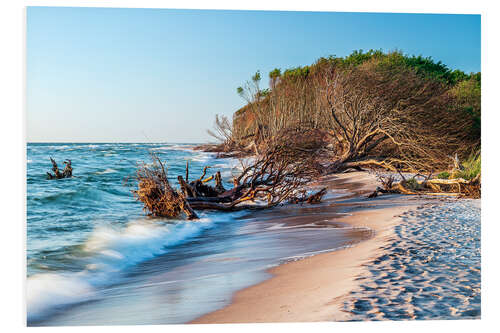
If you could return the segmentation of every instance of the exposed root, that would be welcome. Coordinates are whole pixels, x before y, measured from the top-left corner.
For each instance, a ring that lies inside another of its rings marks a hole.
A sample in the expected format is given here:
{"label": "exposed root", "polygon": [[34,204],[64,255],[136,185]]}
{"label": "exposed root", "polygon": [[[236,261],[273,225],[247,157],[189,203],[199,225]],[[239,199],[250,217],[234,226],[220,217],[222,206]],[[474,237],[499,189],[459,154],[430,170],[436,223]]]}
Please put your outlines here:
{"label": "exposed root", "polygon": [[[182,211],[190,218],[197,218],[193,209],[202,210],[208,209],[226,211],[234,211],[244,209],[263,209],[273,207],[296,196],[312,178],[318,172],[315,168],[317,164],[313,153],[292,148],[287,135],[296,136],[296,133],[285,133],[284,137],[276,139],[275,145],[267,149],[247,166],[242,160],[243,171],[233,179],[233,189],[226,189],[223,184],[220,171],[206,178],[209,165],[204,168],[201,176],[196,180],[189,182],[180,175],[177,177],[179,185],[179,191],[175,190],[168,181],[166,172],[162,162],[153,154],[153,166],[143,166],[137,171],[138,189],[133,192],[139,201],[143,202],[145,210],[154,216],[177,217]],[[310,203],[318,203],[327,192],[325,188],[299,201]],[[186,178],[189,177],[189,166],[186,162]],[[208,185],[214,180],[215,186]]]}
{"label": "exposed root", "polygon": [[289,200],[290,203],[294,203],[296,204],[305,202],[311,204],[317,204],[321,202],[323,197],[327,192],[327,188],[325,187],[320,190],[307,196],[307,195],[305,191],[303,191],[301,196],[299,197],[294,197]]}
{"label": "exposed root", "polygon": [[167,177],[167,173],[161,161],[154,155],[152,155],[153,161],[153,166],[144,165],[137,170],[136,175],[138,182],[138,190],[132,191],[137,199],[142,202],[144,206],[144,210],[148,212],[151,216],[160,217],[177,217],[182,211],[188,219],[194,219],[199,218],[190,205],[185,199],[184,194],[180,193],[171,187]]}
{"label": "exposed root", "polygon": [[360,170],[363,168],[371,168],[376,167],[391,171],[396,172],[397,170],[393,165],[385,161],[380,161],[372,159],[370,160],[359,161],[353,162],[348,162],[341,165],[341,168],[345,170],[351,168],[355,169]]}

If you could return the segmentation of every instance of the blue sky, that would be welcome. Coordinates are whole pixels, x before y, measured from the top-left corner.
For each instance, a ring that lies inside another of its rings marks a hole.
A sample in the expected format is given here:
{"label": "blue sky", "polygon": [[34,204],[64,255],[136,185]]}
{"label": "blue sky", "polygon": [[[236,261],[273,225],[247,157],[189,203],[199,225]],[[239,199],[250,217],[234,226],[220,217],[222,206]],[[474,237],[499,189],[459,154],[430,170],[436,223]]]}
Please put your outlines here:
{"label": "blue sky", "polygon": [[267,80],[267,73],[274,68],[286,68],[311,64],[319,57],[331,55],[344,56],[358,49],[401,50],[406,53],[427,56],[441,61],[453,69],[476,72],[481,70],[480,15],[342,13],[250,11],[228,11],[47,7],[27,7],[27,142],[204,142],[210,140],[205,130],[212,127],[215,114],[230,115],[246,103],[236,94],[236,88],[244,83],[257,70],[261,70]]}

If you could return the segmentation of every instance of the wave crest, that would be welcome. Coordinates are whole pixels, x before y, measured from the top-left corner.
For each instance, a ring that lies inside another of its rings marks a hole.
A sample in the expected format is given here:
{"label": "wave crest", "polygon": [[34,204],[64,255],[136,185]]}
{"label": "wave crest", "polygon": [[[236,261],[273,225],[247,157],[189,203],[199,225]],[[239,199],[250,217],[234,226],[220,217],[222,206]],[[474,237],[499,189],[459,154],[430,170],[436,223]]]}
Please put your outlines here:
{"label": "wave crest", "polygon": [[27,309],[28,321],[37,321],[65,306],[86,301],[96,296],[98,288],[118,282],[121,272],[126,268],[168,252],[170,248],[188,241],[214,225],[214,220],[207,218],[203,218],[195,222],[185,221],[166,224],[143,220],[132,221],[124,228],[116,228],[106,225],[95,228],[88,240],[83,244],[84,260],[88,261],[86,269],[80,272],[50,273],[37,273],[27,278]]}

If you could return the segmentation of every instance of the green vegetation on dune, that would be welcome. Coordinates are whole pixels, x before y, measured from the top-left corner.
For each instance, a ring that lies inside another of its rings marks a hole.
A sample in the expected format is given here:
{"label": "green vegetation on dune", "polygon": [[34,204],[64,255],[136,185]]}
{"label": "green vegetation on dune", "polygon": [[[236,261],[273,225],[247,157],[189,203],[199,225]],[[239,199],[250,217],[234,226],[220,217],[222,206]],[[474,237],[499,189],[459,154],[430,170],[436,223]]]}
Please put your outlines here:
{"label": "green vegetation on dune", "polygon": [[[232,123],[227,120],[219,131],[230,134],[230,140],[225,140],[225,151],[238,150],[258,151],[273,144],[273,140],[284,132],[304,132],[313,133],[314,143],[307,143],[327,152],[325,156],[331,160],[332,171],[339,171],[346,168],[373,165],[390,169],[403,169],[419,171],[447,170],[451,162],[449,156],[457,156],[463,161],[465,177],[480,173],[480,154],[472,158],[468,157],[480,148],[481,100],[481,73],[466,73],[448,68],[445,64],[430,57],[407,55],[400,51],[384,52],[380,50],[359,51],[344,57],[331,56],[319,58],[314,64],[286,69],[276,68],[269,73],[269,89],[260,89],[262,74],[258,71],[236,92],[248,102],[246,106],[235,112]],[[442,178],[449,176],[443,173]],[[295,145],[303,145],[297,141]]]}
{"label": "green vegetation on dune", "polygon": [[481,174],[481,155],[480,150],[473,152],[465,159],[461,163],[460,169],[458,170],[444,171],[439,173],[436,177],[440,179],[448,179],[461,178],[467,180],[474,180],[477,176]]}
{"label": "green vegetation on dune", "polygon": [[357,50],[345,57],[332,56],[319,58],[312,66],[302,66],[286,69],[282,72],[279,68],[275,69],[269,73],[269,78],[284,77],[306,77],[318,68],[327,64],[333,64],[347,68],[359,66],[366,62],[374,60],[378,61],[381,67],[392,67],[397,68],[401,66],[412,68],[415,72],[421,76],[438,80],[452,86],[460,82],[476,78],[478,74],[480,83],[480,73],[473,73],[467,74],[460,70],[452,70],[440,61],[434,61],[431,57],[427,57],[411,55],[405,55],[400,51],[396,51],[385,53],[380,50],[370,50],[365,52],[362,50]]}
{"label": "green vegetation on dune", "polygon": [[345,57],[332,56],[319,58],[313,65],[290,68],[283,71],[277,68],[269,73],[271,87],[281,80],[297,80],[298,78],[307,79],[308,76],[319,71],[326,66],[337,66],[346,69],[350,69],[361,66],[371,61],[377,62],[377,66],[379,71],[398,73],[403,68],[410,69],[418,75],[425,79],[439,81],[446,85],[449,89],[449,93],[455,98],[452,107],[454,112],[461,112],[473,118],[473,124],[469,129],[471,135],[478,139],[480,138],[481,130],[481,73],[466,73],[458,69],[452,70],[440,61],[435,61],[430,57],[407,55],[400,51],[396,51],[385,53],[380,50],[370,50],[365,52],[362,50],[357,50]]}
{"label": "green vegetation on dune", "polygon": [[447,171],[444,171],[442,172],[438,174],[437,173],[437,178],[442,179],[449,179],[450,175],[451,174]]}
{"label": "green vegetation on dune", "polygon": [[456,176],[458,178],[463,178],[467,180],[471,180],[477,177],[481,172],[481,155],[479,151],[474,153],[473,153],[466,159],[462,162],[463,169],[458,172]]}
{"label": "green vegetation on dune", "polygon": [[462,112],[472,116],[474,122],[470,132],[476,137],[480,137],[481,131],[481,73],[476,73],[474,74],[470,74],[468,78],[458,82],[451,90],[451,92],[455,98],[456,102],[456,108]]}

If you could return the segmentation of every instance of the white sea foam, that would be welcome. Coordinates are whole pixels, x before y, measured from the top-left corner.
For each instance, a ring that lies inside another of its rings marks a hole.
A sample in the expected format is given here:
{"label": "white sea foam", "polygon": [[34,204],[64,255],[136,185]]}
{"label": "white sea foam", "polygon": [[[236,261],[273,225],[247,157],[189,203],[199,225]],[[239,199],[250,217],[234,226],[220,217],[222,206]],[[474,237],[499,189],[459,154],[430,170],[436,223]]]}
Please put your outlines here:
{"label": "white sea foam", "polygon": [[341,246],[322,250],[307,252],[300,254],[297,255],[280,258],[279,263],[277,264],[281,264],[283,262],[298,261],[318,254],[332,252],[336,251],[353,247],[356,244],[348,244]]}
{"label": "white sea foam", "polygon": [[99,270],[114,271],[120,270],[129,266],[167,252],[168,248],[182,243],[187,240],[197,235],[206,229],[212,227],[214,222],[211,219],[206,218],[193,222],[188,222],[184,221],[175,224],[163,225],[140,220],[129,224],[123,229],[117,229],[107,226],[97,227],[87,241],[84,248],[87,252],[94,253],[96,258],[95,262]]}
{"label": "white sea foam", "polygon": [[151,150],[169,150],[188,151],[193,151],[194,145],[168,145],[164,146],[151,148]]}
{"label": "white sea foam", "polygon": [[60,307],[66,305],[85,301],[91,299],[94,295],[94,290],[92,286],[85,281],[82,277],[75,273],[63,274],[46,273],[44,274],[35,274],[27,279],[27,309],[29,321],[38,320]]}
{"label": "white sea foam", "polygon": [[[126,268],[165,253],[169,251],[169,247],[175,246],[190,240],[215,224],[214,220],[209,218],[201,218],[195,222],[183,221],[173,224],[162,224],[144,220],[131,221],[125,228],[115,228],[108,225],[97,227],[85,243],[83,249],[90,258],[85,270],[80,272],[50,273],[40,273],[30,276],[27,280],[27,307],[28,321],[34,321],[39,320],[66,305],[83,302],[96,296],[98,288],[118,281],[121,272]],[[224,219],[232,219],[231,214]],[[218,218],[219,223],[222,218]]]}
{"label": "white sea foam", "polygon": [[71,147],[67,145],[63,145],[61,146],[52,146],[51,148],[55,149],[56,150],[66,150]]}
{"label": "white sea foam", "polygon": [[108,168],[102,171],[97,171],[96,174],[104,174],[113,173],[117,172],[117,171],[111,168]]}
{"label": "white sea foam", "polygon": [[213,159],[215,155],[212,153],[207,153],[203,152],[189,157],[189,160],[201,162],[206,162]]}
{"label": "white sea foam", "polygon": [[314,228],[318,226],[316,223],[312,223],[296,225],[287,226],[285,223],[278,223],[267,228],[267,230],[275,230],[294,229],[298,229],[296,228],[304,229],[309,227]]}

